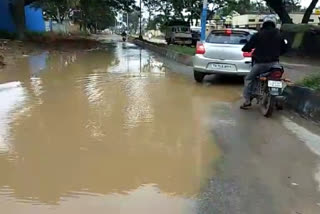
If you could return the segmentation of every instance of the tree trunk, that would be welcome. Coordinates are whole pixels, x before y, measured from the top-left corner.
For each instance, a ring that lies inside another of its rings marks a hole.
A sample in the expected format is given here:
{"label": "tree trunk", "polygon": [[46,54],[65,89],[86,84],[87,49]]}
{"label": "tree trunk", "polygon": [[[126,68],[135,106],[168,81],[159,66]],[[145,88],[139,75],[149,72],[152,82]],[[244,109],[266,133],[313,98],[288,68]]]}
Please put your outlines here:
{"label": "tree trunk", "polygon": [[266,0],[267,3],[278,15],[283,24],[292,24],[293,22],[288,13],[286,10],[285,6],[283,2],[284,1],[276,0]]}
{"label": "tree trunk", "polygon": [[24,7],[25,3],[24,0],[14,0],[12,3],[11,13],[17,30],[17,35],[19,40],[23,40],[24,39],[25,27],[25,12]]}
{"label": "tree trunk", "polygon": [[312,1],[306,11],[303,18],[302,22],[303,24],[307,24],[309,21],[314,9],[316,6],[319,0],[312,0]]}

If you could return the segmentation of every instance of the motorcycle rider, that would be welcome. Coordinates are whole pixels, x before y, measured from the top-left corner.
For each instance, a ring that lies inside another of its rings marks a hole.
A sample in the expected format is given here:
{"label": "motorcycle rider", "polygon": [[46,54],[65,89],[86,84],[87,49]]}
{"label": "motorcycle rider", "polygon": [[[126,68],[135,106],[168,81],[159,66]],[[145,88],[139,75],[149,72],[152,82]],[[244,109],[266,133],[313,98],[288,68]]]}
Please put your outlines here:
{"label": "motorcycle rider", "polygon": [[122,37],[126,37],[127,35],[126,31],[123,31],[121,35]]}
{"label": "motorcycle rider", "polygon": [[127,35],[126,31],[123,31],[121,35],[122,36],[122,40],[125,41],[127,39]]}
{"label": "motorcycle rider", "polygon": [[280,55],[286,51],[287,46],[287,42],[282,36],[279,29],[276,28],[277,23],[277,19],[274,15],[265,16],[262,28],[257,34],[253,35],[248,43],[243,47],[242,52],[251,52],[253,51],[252,55],[253,65],[251,72],[246,76],[245,81],[245,86],[243,94],[245,101],[240,108],[245,109],[250,108],[252,99],[253,82],[258,75],[267,72],[274,66],[279,64],[279,59]]}

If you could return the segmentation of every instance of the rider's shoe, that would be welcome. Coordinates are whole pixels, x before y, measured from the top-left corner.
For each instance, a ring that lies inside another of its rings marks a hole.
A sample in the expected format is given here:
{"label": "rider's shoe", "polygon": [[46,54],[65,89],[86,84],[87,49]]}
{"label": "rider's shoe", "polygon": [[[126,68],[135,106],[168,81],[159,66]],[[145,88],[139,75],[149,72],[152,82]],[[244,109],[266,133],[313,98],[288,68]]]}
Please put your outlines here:
{"label": "rider's shoe", "polygon": [[246,110],[250,108],[252,106],[251,102],[244,102],[240,107],[240,109]]}

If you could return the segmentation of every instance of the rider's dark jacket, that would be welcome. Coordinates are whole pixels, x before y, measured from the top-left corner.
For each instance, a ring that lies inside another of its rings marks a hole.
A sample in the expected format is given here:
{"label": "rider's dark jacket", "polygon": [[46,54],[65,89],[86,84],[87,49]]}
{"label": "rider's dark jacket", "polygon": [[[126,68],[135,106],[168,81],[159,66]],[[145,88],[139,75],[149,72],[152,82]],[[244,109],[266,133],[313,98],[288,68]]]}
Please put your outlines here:
{"label": "rider's dark jacket", "polygon": [[278,29],[271,26],[267,26],[267,27],[262,28],[259,32],[252,36],[249,42],[243,47],[242,51],[245,52],[251,52],[254,48],[254,51],[252,57],[255,63],[268,63],[275,62],[279,61],[279,57],[286,51],[287,47],[286,41],[285,41],[280,32]]}

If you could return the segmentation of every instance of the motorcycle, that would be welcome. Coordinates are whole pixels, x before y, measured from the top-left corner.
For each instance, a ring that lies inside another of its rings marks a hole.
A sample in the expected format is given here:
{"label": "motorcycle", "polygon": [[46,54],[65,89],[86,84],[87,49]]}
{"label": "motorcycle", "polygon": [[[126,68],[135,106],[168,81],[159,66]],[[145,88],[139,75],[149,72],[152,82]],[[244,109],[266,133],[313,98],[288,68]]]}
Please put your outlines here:
{"label": "motorcycle", "polygon": [[122,36],[122,40],[124,43],[127,39],[126,36]]}
{"label": "motorcycle", "polygon": [[280,65],[276,65],[271,68],[268,72],[262,74],[257,77],[253,84],[253,89],[254,87],[252,99],[256,99],[258,104],[260,105],[260,109],[262,114],[266,117],[271,117],[273,113],[274,109],[281,110],[283,109],[284,101],[284,97],[282,96],[284,88],[286,87],[286,83],[291,81],[282,78],[284,72],[284,68]]}

